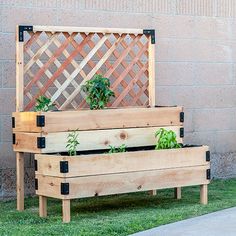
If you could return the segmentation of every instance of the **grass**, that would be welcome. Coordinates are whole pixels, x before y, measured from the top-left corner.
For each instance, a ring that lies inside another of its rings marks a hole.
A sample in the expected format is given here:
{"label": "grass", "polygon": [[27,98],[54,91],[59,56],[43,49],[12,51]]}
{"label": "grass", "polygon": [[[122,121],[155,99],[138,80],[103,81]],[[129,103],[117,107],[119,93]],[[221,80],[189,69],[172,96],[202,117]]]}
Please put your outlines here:
{"label": "grass", "polygon": [[146,193],[141,193],[127,194],[104,197],[75,200],[72,201],[72,221],[68,224],[61,224],[61,202],[58,200],[50,199],[48,202],[48,213],[49,217],[44,219],[38,216],[38,201],[37,197],[30,198],[26,199],[26,209],[23,213],[15,211],[16,201],[0,202],[0,235],[71,235],[87,235],[85,236],[96,235],[110,236],[117,235],[127,235],[154,227],[219,210],[231,207],[236,206],[236,178],[229,180],[215,180],[209,186],[209,204],[204,206],[199,204],[199,187],[191,187],[183,188],[182,197],[181,201],[173,198],[173,189],[158,191],[158,196],[150,196]]}

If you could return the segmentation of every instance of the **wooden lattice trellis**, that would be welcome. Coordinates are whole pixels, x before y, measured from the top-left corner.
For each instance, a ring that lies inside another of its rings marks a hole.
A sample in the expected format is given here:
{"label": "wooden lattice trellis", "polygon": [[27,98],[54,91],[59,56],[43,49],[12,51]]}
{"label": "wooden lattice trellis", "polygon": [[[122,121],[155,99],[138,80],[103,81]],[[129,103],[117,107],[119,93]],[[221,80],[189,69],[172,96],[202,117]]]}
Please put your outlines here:
{"label": "wooden lattice trellis", "polygon": [[89,28],[41,26],[19,26],[17,29],[17,90],[17,111],[25,111],[32,110],[35,105],[36,98],[41,95],[45,95],[51,98],[59,110],[72,109],[77,109],[86,107],[85,96],[81,90],[81,86],[90,79],[97,73],[109,78],[111,82],[111,87],[116,96],[109,105],[113,107],[128,106],[143,106],[155,104],[154,57],[154,45],[155,41],[154,30],[130,29],[111,29]]}

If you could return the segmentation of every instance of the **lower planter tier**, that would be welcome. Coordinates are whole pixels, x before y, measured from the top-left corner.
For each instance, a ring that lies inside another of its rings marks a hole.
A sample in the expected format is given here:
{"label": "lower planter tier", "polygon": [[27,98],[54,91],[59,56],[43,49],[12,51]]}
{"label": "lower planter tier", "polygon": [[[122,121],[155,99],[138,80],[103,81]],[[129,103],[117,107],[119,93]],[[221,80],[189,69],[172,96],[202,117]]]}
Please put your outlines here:
{"label": "lower planter tier", "polygon": [[89,197],[131,192],[186,186],[208,184],[210,177],[209,151],[207,146],[191,147],[178,149],[164,150],[155,150],[108,154],[101,154],[83,155],[71,157],[66,156],[38,154],[35,156],[36,162],[36,184],[37,188],[36,193],[43,196],[52,197],[62,199],[68,199]]}

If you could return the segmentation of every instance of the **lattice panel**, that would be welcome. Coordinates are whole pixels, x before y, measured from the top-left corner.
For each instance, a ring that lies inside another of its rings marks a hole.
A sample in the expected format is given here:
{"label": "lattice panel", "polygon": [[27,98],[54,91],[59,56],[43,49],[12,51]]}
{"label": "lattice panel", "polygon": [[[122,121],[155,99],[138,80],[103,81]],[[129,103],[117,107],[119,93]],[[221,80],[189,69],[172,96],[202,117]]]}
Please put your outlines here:
{"label": "lattice panel", "polygon": [[50,98],[56,105],[59,110],[72,109],[76,109],[88,107],[85,101],[85,95],[80,87],[88,80],[92,79],[95,74],[101,74],[105,77],[109,78],[111,82],[111,88],[115,93],[115,97],[108,106],[114,107],[135,106],[146,106],[149,102],[149,66],[149,55],[148,51],[150,36],[142,33],[134,33],[104,32],[90,30],[86,32],[73,31],[53,30],[38,27],[34,27],[34,31],[28,31],[24,32],[23,52],[24,102],[24,111],[33,110],[37,99],[40,95],[44,95]]}

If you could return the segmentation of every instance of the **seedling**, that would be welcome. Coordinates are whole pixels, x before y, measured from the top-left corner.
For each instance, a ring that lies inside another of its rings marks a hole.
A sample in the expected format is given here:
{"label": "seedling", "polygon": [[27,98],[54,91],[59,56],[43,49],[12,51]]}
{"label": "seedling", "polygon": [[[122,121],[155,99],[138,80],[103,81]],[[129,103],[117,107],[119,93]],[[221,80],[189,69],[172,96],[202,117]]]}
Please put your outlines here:
{"label": "seedling", "polygon": [[52,103],[51,99],[44,96],[40,96],[36,99],[37,103],[35,107],[35,111],[41,111],[46,112],[53,109],[54,108],[54,104]]}
{"label": "seedling", "polygon": [[111,146],[109,146],[110,148],[109,152],[107,153],[117,153],[126,152],[126,145],[124,144],[121,145],[117,147],[109,145]]}
{"label": "seedling", "polygon": [[171,130],[167,130],[163,128],[161,128],[155,133],[155,137],[158,139],[157,142],[155,149],[157,150],[162,149],[168,149],[177,148],[181,148],[181,144],[178,143],[176,139],[176,136],[175,132]]}
{"label": "seedling", "polygon": [[98,74],[94,76],[94,78],[86,82],[85,85],[82,86],[82,90],[87,94],[86,101],[89,105],[91,110],[102,109],[107,105],[110,100],[111,97],[115,97],[114,91],[110,90],[110,82],[108,78],[103,78],[103,76]]}
{"label": "seedling", "polygon": [[66,147],[68,151],[69,156],[75,156],[76,154],[77,146],[80,144],[78,140],[78,136],[79,134],[77,129],[76,131],[70,132],[67,137],[67,143]]}

